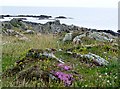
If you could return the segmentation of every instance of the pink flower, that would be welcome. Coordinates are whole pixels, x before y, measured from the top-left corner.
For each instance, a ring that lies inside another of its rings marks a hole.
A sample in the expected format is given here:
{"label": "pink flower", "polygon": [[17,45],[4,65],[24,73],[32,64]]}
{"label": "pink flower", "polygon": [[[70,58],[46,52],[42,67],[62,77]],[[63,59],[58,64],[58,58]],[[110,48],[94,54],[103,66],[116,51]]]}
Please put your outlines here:
{"label": "pink flower", "polygon": [[66,69],[66,71],[71,69],[71,67],[67,65],[61,63],[60,62],[57,66],[64,69],[65,71]]}
{"label": "pink flower", "polygon": [[72,68],[69,66],[64,66],[65,71],[66,70],[70,70]]}
{"label": "pink flower", "polygon": [[61,67],[65,66],[63,65],[65,64],[60,63],[56,66]]}
{"label": "pink flower", "polygon": [[54,75],[60,79],[60,80],[64,82],[65,86],[70,86],[72,84],[73,78],[71,74],[66,74],[62,72],[54,72]]}

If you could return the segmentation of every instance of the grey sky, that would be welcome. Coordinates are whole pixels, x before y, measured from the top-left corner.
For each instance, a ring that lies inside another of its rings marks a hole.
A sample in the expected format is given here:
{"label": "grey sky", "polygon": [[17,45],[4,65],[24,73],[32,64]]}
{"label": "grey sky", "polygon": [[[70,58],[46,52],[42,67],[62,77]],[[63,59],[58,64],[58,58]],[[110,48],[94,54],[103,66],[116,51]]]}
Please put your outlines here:
{"label": "grey sky", "polygon": [[111,8],[117,8],[118,6],[118,1],[120,0],[0,0],[0,6],[46,6],[50,7],[48,6],[53,7],[96,7]]}

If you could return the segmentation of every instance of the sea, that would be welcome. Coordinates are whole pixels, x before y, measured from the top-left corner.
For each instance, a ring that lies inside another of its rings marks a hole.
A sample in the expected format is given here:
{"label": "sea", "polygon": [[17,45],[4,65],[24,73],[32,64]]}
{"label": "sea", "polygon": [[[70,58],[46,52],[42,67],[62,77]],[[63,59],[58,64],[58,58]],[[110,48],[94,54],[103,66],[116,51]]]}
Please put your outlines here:
{"label": "sea", "polygon": [[[60,19],[60,22],[68,25],[74,25],[78,26],[83,27],[94,29],[103,30],[111,30],[117,32],[118,28],[118,8],[94,8],[90,7],[92,8],[84,7],[29,7],[25,6],[27,7],[9,6],[4,6],[2,7],[1,8],[0,15],[45,15],[52,16],[52,18],[47,20],[40,20],[37,18],[27,18],[27,22],[28,21],[39,23],[46,23],[48,21],[52,21],[55,19],[51,19],[54,18],[54,17],[63,16],[70,18],[72,19]],[[7,21],[13,19],[11,18],[7,18],[7,17],[3,19],[0,19],[0,21]]]}

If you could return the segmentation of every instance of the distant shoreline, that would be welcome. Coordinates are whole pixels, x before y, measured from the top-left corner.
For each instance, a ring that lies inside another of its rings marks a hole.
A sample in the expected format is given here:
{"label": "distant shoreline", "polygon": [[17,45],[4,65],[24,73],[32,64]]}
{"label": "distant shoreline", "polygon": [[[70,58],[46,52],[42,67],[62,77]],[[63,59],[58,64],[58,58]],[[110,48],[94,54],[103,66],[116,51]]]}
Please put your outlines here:
{"label": "distant shoreline", "polygon": [[[4,19],[4,17],[30,17],[42,19],[47,19],[52,18],[52,16],[44,15],[0,15],[0,19]],[[60,16],[56,16],[58,17],[54,17],[54,19],[74,19],[72,17]]]}
{"label": "distant shoreline", "polygon": [[[5,22],[9,23],[10,21],[10,24],[12,20],[13,21],[18,21],[13,23],[16,23],[20,21],[21,23],[21,21],[26,23],[24,24],[32,24],[30,25],[34,27],[35,23],[37,26],[42,25],[44,26],[42,28],[46,26],[48,27],[49,25],[51,29],[51,24],[55,24],[53,25],[58,24],[56,25],[58,29],[58,27],[62,28],[60,27],[65,25],[69,30],[69,26],[72,27],[74,27],[78,29],[83,29],[87,31],[88,30],[89,31],[90,30],[94,31],[101,32],[109,33],[115,36],[119,35],[119,31],[116,32],[111,30],[100,30],[91,28],[85,27],[82,26],[82,27],[72,24],[72,25],[68,25],[64,23],[60,23],[60,20],[56,19],[55,19],[52,21],[51,22],[48,18],[47,22],[43,23],[45,24],[40,23],[36,23],[31,21],[27,21],[27,18],[25,15],[24,17],[26,17],[26,18],[23,18],[22,16],[19,18],[14,18],[14,16],[11,20],[10,18],[9,21],[1,21],[4,23]],[[18,15],[17,17],[19,17]],[[46,19],[45,17],[44,19]],[[40,18],[39,20],[41,20]],[[10,17],[10,16],[9,15],[9,17]],[[65,19],[66,19],[66,18],[65,17]],[[14,19],[15,20],[13,20],[13,19]],[[40,28],[41,28],[41,27],[40,26]]]}
{"label": "distant shoreline", "polygon": [[[21,20],[32,23],[38,23],[36,22],[28,21],[27,18],[29,17],[33,18],[37,18],[39,21],[44,20],[48,20],[44,23],[51,21],[59,20],[64,19],[74,19],[72,17],[60,16],[55,17],[47,15],[0,15],[0,19],[3,19],[7,17],[18,18]],[[111,31],[113,30],[110,30],[104,29],[104,31]],[[103,29],[99,30],[97,29],[95,30],[102,31]],[[119,33],[114,31],[112,31],[116,33]],[[94,28],[89,28],[92,29]],[[75,25],[74,23],[73,25]],[[76,26],[78,26],[77,24]],[[11,20],[11,19],[10,18],[10,20]],[[2,20],[2,22],[3,22],[3,21]]]}

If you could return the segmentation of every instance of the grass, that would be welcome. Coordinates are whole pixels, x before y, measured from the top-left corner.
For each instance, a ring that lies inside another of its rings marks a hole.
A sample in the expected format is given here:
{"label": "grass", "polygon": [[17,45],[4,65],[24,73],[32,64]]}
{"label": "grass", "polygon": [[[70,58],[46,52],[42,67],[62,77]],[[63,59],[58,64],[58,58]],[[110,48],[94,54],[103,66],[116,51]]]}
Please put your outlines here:
{"label": "grass", "polygon": [[[11,37],[5,36],[3,38],[3,43],[7,42],[7,43],[3,45],[2,56],[2,70],[3,72],[10,68],[14,67],[15,65],[15,61],[20,59],[20,58],[25,56],[28,50],[32,48],[43,49],[43,50],[47,48],[56,48],[54,49],[62,48],[63,50],[64,52],[57,52],[55,55],[59,58],[62,58],[65,62],[65,63],[70,65],[74,68],[70,71],[64,71],[64,72],[73,74],[72,71],[76,71],[80,75],[82,76],[82,79],[77,79],[76,77],[76,81],[70,86],[73,87],[116,87],[119,85],[118,76],[118,70],[119,66],[117,61],[119,60],[117,58],[118,50],[114,52],[111,48],[112,48],[112,45],[110,44],[106,44],[103,46],[95,46],[91,48],[82,47],[78,45],[75,49],[75,46],[70,42],[66,43],[59,42],[58,37],[53,37],[52,34],[47,35],[43,34],[41,36],[33,35],[27,35],[25,36],[31,40],[32,41],[22,41],[18,40],[18,38],[10,36]],[[90,52],[93,53],[94,53],[104,58],[110,62],[110,63],[108,66],[104,67],[105,66],[100,67],[96,66],[92,67],[87,66],[85,63],[81,63],[80,60],[82,59],[78,58],[75,58],[69,55],[67,55],[64,53],[65,51],[66,50],[70,48],[74,48],[72,51],[72,52],[76,52],[81,54],[85,54]],[[37,61],[28,63],[25,67],[25,69],[24,71],[34,65],[38,65],[40,69],[45,71],[46,70],[50,69],[59,70],[55,65],[57,64],[56,60],[51,59],[47,59],[43,61]],[[22,87],[36,87],[34,86],[41,87],[46,87],[46,84],[41,80],[33,80],[35,81],[25,82],[23,80],[22,84],[17,85],[17,86]],[[3,86],[6,87],[11,87],[15,86],[14,84],[14,80],[17,76],[16,74],[16,76],[4,79],[3,80]],[[48,86],[51,87],[64,87],[64,85],[62,82],[58,83],[55,82],[51,80]],[[83,44],[85,45],[90,44],[103,44],[101,43],[96,41],[90,40],[85,40]],[[111,50],[107,50],[108,47]],[[85,39],[87,39],[86,37]],[[78,47],[80,48],[77,48]],[[105,52],[107,53],[104,53]]]}
{"label": "grass", "polygon": [[50,48],[56,48],[57,46],[56,39],[52,37],[54,36],[50,35],[46,35],[48,36],[44,35],[39,36],[31,35],[25,35],[32,41],[19,41],[18,38],[12,36],[10,37],[3,37],[3,42],[10,42],[8,43],[4,45],[3,44],[2,55],[3,59],[2,60],[2,69],[3,71],[7,68],[4,67],[10,68],[8,67],[12,66],[15,61],[16,60],[17,60],[22,56],[31,48],[37,48],[41,49]]}

